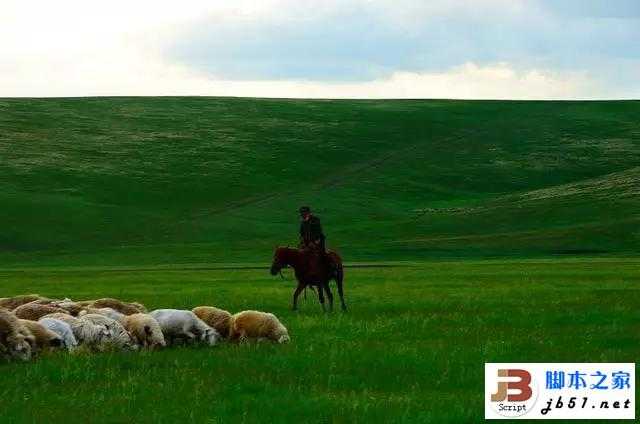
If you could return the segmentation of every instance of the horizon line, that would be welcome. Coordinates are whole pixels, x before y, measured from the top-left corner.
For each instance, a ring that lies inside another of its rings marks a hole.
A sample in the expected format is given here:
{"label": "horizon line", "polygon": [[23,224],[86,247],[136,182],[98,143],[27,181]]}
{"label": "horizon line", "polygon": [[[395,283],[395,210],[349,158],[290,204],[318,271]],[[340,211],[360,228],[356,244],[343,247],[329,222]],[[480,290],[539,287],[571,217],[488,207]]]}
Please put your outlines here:
{"label": "horizon line", "polygon": [[249,96],[211,95],[197,95],[191,94],[181,95],[177,94],[173,95],[137,95],[95,95],[63,96],[0,96],[0,100],[34,100],[57,99],[84,99],[117,98],[202,98],[235,99],[278,100],[296,100],[319,101],[492,101],[515,102],[617,102],[640,101],[640,98],[558,98],[536,99],[502,98],[467,98],[423,97],[408,98],[400,97],[292,97]]}

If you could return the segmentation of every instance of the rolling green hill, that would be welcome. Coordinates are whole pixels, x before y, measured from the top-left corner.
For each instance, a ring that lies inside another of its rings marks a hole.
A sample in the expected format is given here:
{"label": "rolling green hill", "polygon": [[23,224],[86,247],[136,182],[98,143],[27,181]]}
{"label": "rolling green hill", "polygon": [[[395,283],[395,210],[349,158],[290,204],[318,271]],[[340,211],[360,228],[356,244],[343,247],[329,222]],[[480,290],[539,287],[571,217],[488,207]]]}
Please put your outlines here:
{"label": "rolling green hill", "polygon": [[330,245],[338,248],[348,261],[393,260],[451,257],[575,255],[579,254],[636,255],[640,246],[640,102],[365,101],[318,101],[212,98],[89,98],[85,99],[0,99],[0,265],[40,264],[127,265],[142,264],[269,261],[274,245],[296,243],[297,206],[309,203],[323,219]]}

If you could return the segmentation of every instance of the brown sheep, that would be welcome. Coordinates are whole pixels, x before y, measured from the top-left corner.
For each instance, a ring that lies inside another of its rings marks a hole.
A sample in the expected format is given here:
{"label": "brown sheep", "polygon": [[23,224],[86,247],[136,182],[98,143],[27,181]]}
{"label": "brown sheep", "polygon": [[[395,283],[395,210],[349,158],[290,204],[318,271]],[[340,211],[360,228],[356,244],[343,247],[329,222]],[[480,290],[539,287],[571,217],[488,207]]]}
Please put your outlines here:
{"label": "brown sheep", "polygon": [[135,302],[131,303],[123,302],[117,299],[109,298],[104,298],[93,301],[89,306],[96,308],[111,308],[121,313],[126,315],[130,315],[138,313],[146,313],[147,309],[142,304]]}
{"label": "brown sheep", "polygon": [[35,339],[24,327],[13,313],[4,308],[0,308],[0,357],[5,356],[26,360],[30,359],[32,354],[32,343],[35,343]]}
{"label": "brown sheep", "polygon": [[127,315],[126,315],[111,308],[96,308],[89,306],[87,306],[82,309],[78,315],[78,317],[88,314],[96,314],[105,316],[115,320],[121,323]]}
{"label": "brown sheep", "polygon": [[64,301],[56,304],[54,305],[65,310],[71,315],[75,317],[76,316],[81,312],[83,308],[81,306],[74,302],[70,301]]}
{"label": "brown sheep", "polygon": [[4,298],[0,298],[0,307],[6,309],[10,311],[22,305],[35,301],[46,299],[36,294],[31,294],[27,295],[21,295],[12,297]]}
{"label": "brown sheep", "polygon": [[209,306],[200,306],[193,309],[192,312],[199,318],[212,328],[216,329],[223,338],[227,338],[229,335],[229,326],[232,315],[228,311]]}
{"label": "brown sheep", "polygon": [[50,348],[59,348],[63,347],[63,341],[61,337],[38,322],[24,319],[20,319],[19,321],[35,338],[35,346],[38,351]]}
{"label": "brown sheep", "polygon": [[40,298],[26,303],[30,303],[42,305],[51,305],[60,302],[62,302],[62,300],[58,299],[44,298]]}
{"label": "brown sheep", "polygon": [[35,337],[28,328],[22,322],[22,320],[18,319],[19,325],[19,333],[24,337],[25,341],[29,344],[31,351],[32,355],[36,354],[38,349],[37,346]]}
{"label": "brown sheep", "polygon": [[41,299],[30,303],[52,306],[64,309],[68,313],[73,316],[77,316],[83,309],[83,307],[77,303],[72,301],[69,299],[57,300],[59,299]]}
{"label": "brown sheep", "polygon": [[247,341],[249,338],[260,339],[268,339],[280,343],[285,343],[290,341],[287,329],[282,325],[274,314],[251,310],[238,313],[231,317],[229,340]]}
{"label": "brown sheep", "polygon": [[127,316],[124,317],[122,323],[127,332],[131,335],[138,345],[147,348],[165,347],[166,343],[162,331],[158,322],[151,316],[147,314],[138,313]]}
{"label": "brown sheep", "polygon": [[68,313],[66,310],[55,306],[47,305],[41,305],[33,302],[26,304],[20,306],[14,310],[16,317],[27,320],[36,321],[48,314],[59,312],[62,313]]}

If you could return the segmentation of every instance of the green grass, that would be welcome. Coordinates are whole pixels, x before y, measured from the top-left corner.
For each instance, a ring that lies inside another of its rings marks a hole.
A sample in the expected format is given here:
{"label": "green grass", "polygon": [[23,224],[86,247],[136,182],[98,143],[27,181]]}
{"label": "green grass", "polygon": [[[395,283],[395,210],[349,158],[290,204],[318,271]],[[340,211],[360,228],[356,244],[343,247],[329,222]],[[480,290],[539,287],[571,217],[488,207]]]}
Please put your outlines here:
{"label": "green grass", "polygon": [[568,254],[636,255],[640,246],[638,184],[640,177],[640,102],[362,101],[320,101],[204,98],[92,98],[86,99],[0,99],[0,265],[138,265],[143,264],[269,261],[274,245],[296,243],[296,210],[300,204],[310,204],[322,217],[331,245],[339,249],[348,260],[395,260],[474,257],[539,257]]}
{"label": "green grass", "polygon": [[[172,349],[152,353],[77,355],[54,354],[26,364],[0,364],[0,422],[19,422],[400,422],[469,423],[483,420],[483,362],[636,362],[640,354],[639,238],[640,234],[640,102],[364,101],[321,101],[206,98],[89,98],[81,99],[0,99],[0,296],[36,292],[47,296],[79,299],[109,296],[141,301],[153,309],[211,304],[231,310],[260,309],[276,313],[290,329],[293,342],[285,346],[257,345]],[[308,203],[321,216],[330,245],[338,249],[348,263],[395,264],[392,268],[347,268],[346,294],[350,312],[323,315],[315,299],[308,299],[298,314],[288,310],[294,282],[268,276],[267,269],[275,245],[296,244],[298,206]]]}
{"label": "green grass", "polygon": [[3,292],[11,294],[35,291],[48,296],[92,297],[105,295],[141,300],[150,307],[188,307],[209,303],[236,311],[252,307],[275,312],[289,328],[293,341],[287,345],[222,345],[212,348],[174,348],[152,353],[98,354],[89,356],[51,355],[33,363],[1,365],[0,404],[3,422],[57,422],[68,422],[69,416],[79,422],[400,422],[432,422],[445,423],[480,422],[483,418],[483,362],[635,362],[640,355],[639,260],[588,260],[472,261],[420,263],[394,268],[347,269],[346,292],[350,312],[323,315],[316,300],[309,297],[297,314],[287,308],[294,283],[269,276],[266,270],[125,270],[70,269],[1,272]]}

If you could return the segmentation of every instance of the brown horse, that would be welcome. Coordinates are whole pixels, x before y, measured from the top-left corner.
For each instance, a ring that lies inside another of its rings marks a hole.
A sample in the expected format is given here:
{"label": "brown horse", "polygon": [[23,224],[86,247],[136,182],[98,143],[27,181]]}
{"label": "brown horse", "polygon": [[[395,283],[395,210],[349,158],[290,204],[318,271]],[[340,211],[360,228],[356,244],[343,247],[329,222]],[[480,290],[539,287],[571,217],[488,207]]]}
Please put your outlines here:
{"label": "brown horse", "polygon": [[275,251],[270,273],[275,276],[281,269],[291,266],[294,270],[298,284],[293,295],[293,310],[297,310],[297,303],[298,297],[304,288],[308,286],[317,286],[319,301],[325,311],[324,296],[325,291],[329,301],[329,309],[333,310],[333,295],[329,286],[329,280],[335,279],[340,298],[342,310],[346,312],[346,307],[343,294],[343,280],[344,274],[343,269],[342,260],[338,254],[328,250],[328,255],[333,262],[335,271],[332,271],[319,252],[308,249],[295,249],[287,247],[278,247]]}

